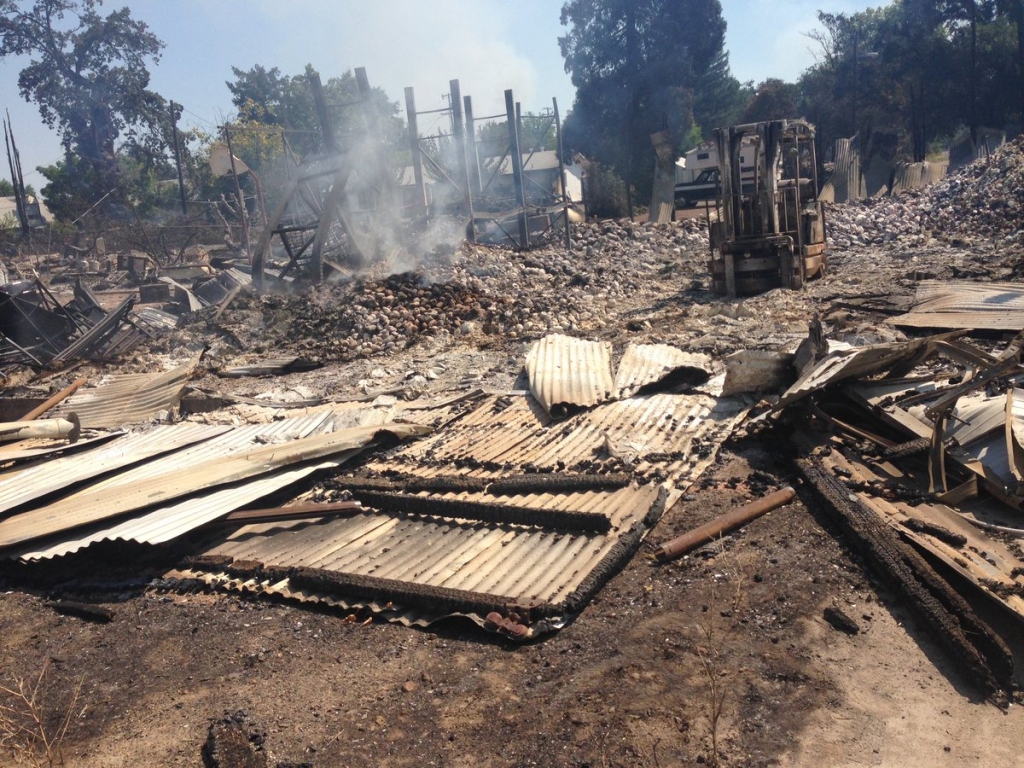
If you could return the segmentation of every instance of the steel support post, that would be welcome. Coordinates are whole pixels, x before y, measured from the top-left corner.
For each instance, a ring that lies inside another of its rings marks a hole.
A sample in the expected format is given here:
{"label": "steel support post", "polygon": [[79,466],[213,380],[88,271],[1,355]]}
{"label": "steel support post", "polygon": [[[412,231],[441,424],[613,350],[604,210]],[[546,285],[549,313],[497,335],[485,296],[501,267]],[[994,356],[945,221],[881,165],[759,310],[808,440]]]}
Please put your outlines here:
{"label": "steel support post", "polygon": [[467,95],[464,98],[464,105],[466,128],[467,152],[469,163],[469,169],[472,193],[479,198],[482,194],[482,182],[478,150],[476,141],[475,126],[471,96]]}
{"label": "steel support post", "polygon": [[452,111],[453,132],[458,170],[459,183],[462,187],[465,212],[468,217],[467,237],[471,242],[475,242],[474,214],[465,136],[465,126],[463,120],[461,91],[458,79],[451,79],[450,84],[450,97],[449,101]]}
{"label": "steel support post", "polygon": [[422,153],[420,148],[414,91],[413,87],[405,87],[405,94],[408,131],[416,189],[415,209],[418,217],[425,219],[427,215],[427,201],[423,175]]}
{"label": "steel support post", "polygon": [[525,207],[522,161],[522,157],[520,152],[516,105],[514,100],[513,91],[510,89],[505,91],[506,112],[509,135],[509,145],[512,164],[517,206],[519,206],[518,223],[520,241],[518,245],[521,250],[529,248],[529,239]]}
{"label": "steel support post", "polygon": [[563,199],[563,215],[565,246],[568,252],[572,250],[572,243],[569,212],[569,200],[563,156],[563,147],[561,127],[557,98],[552,98],[556,135],[556,148],[558,157],[559,177]]}

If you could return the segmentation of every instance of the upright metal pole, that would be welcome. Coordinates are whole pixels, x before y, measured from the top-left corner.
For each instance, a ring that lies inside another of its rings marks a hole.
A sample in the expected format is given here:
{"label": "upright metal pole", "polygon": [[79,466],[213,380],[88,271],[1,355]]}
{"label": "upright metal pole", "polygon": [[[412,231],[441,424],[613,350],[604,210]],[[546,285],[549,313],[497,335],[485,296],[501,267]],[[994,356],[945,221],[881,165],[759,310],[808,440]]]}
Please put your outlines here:
{"label": "upright metal pole", "polygon": [[[372,154],[372,163],[376,176],[372,185],[376,194],[375,205],[378,210],[394,210],[394,206],[385,150],[381,138],[379,118],[376,106],[373,101],[372,92],[365,68],[355,68],[356,83],[361,97],[367,133],[367,144]],[[381,239],[383,232],[379,227],[372,227],[372,244],[375,259],[381,257]]]}
{"label": "upright metal pole", "polygon": [[[521,158],[522,152],[522,137],[524,136],[523,129],[521,103],[517,101],[515,105],[516,117],[516,127],[519,140],[519,145],[518,153],[520,156],[520,166],[524,174],[526,169],[523,167]],[[524,206],[528,205],[528,194],[526,185],[523,182],[522,193],[522,200],[521,204]]]}
{"label": "upright metal pole", "polygon": [[368,130],[375,131],[377,122],[376,115],[376,111],[372,109],[371,90],[365,68],[361,67],[354,70],[358,89],[364,106],[364,114],[367,124]]}
{"label": "upright metal pole", "polygon": [[175,161],[178,176],[180,197],[183,215],[187,215],[187,203],[180,157],[180,152],[179,133],[177,127],[177,116],[175,110],[175,104],[172,100],[170,103],[170,113],[173,136]]}
{"label": "upright metal pole", "polygon": [[334,154],[338,151],[329,117],[321,80],[319,74],[314,72],[308,75],[308,79],[318,120],[324,139],[324,144],[328,154]]}
{"label": "upright metal pole", "polygon": [[223,128],[228,149],[233,181],[236,193],[242,225],[242,242],[247,258],[251,264],[252,256],[250,245],[248,229],[248,216],[244,198],[238,179],[237,170],[232,146],[230,126],[226,124]]}
{"label": "upright metal pole", "polygon": [[556,132],[556,147],[558,159],[559,179],[562,188],[563,204],[563,211],[565,246],[568,252],[572,250],[572,243],[569,212],[569,200],[563,156],[563,148],[561,126],[557,98],[552,97],[553,109]]}
{"label": "upright metal pole", "polygon": [[465,95],[464,100],[467,144],[467,153],[469,161],[469,169],[472,192],[478,197],[482,196],[482,182],[478,152],[475,133],[475,123],[473,115],[472,100],[471,96]]}
{"label": "upright metal pole", "polygon": [[450,104],[452,112],[453,132],[459,177],[459,182],[463,187],[465,211],[468,216],[467,237],[471,242],[475,242],[475,236],[473,202],[470,181],[465,136],[465,126],[463,120],[461,91],[458,79],[451,79],[450,84]]}
{"label": "upright metal pole", "polygon": [[513,91],[510,89],[505,91],[506,112],[509,135],[509,145],[517,203],[519,207],[518,223],[520,240],[519,247],[524,250],[529,247],[529,239],[525,208],[522,162],[520,150],[516,116],[516,107],[513,95]]}
{"label": "upright metal pole", "polygon": [[417,192],[415,203],[416,213],[421,218],[426,218],[427,212],[427,201],[423,175],[422,158],[418,130],[414,91],[413,87],[405,87],[405,96],[408,130],[414,175]]}

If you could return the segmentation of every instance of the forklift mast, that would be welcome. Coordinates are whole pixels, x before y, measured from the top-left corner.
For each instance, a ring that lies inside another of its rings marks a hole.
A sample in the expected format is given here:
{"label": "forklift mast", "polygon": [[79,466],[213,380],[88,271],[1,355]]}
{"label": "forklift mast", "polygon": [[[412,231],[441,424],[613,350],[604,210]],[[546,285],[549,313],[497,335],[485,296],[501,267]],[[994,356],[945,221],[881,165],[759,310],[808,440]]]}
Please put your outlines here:
{"label": "forklift mast", "polygon": [[[818,186],[813,126],[803,119],[771,121],[716,129],[715,134],[721,185],[715,205],[716,218],[710,225],[711,260],[709,265],[715,292],[733,297],[760,293],[778,287],[800,289],[807,280],[822,274],[825,266],[825,242],[822,204],[817,200]],[[741,172],[740,149],[753,155],[753,178]]]}

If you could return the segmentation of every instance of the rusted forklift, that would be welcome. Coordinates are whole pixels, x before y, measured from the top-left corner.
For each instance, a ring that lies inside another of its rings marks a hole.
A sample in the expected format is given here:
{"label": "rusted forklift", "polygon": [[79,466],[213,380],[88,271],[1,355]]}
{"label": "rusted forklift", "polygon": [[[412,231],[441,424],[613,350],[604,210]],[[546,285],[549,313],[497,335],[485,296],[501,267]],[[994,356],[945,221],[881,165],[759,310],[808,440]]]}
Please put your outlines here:
{"label": "rusted forklift", "polygon": [[[715,133],[721,186],[714,206],[715,216],[710,215],[710,270],[714,292],[732,297],[755,295],[777,287],[799,289],[809,280],[823,273],[826,265],[823,208],[818,199],[818,184],[813,125],[801,119],[764,122],[717,129]],[[741,167],[741,149],[746,161]]]}

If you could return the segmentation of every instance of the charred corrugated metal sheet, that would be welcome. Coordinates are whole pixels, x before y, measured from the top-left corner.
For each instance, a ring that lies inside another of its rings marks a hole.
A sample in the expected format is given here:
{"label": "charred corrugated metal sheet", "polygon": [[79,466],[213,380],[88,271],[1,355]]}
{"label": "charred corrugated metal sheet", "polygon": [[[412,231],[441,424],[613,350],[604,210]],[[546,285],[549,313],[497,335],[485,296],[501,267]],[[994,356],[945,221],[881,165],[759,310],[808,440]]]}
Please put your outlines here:
{"label": "charred corrugated metal sheet", "polygon": [[[572,599],[626,541],[626,557],[640,544],[630,538],[637,527],[613,535],[556,531],[535,527],[369,512],[355,517],[307,524],[246,526],[206,553],[287,569],[312,569],[354,577],[367,577],[386,583],[408,583],[410,599],[418,588],[436,590],[440,596],[478,595],[498,606],[524,605],[543,606],[548,618],[574,613],[583,607]],[[628,508],[628,518],[642,520],[664,491],[653,485],[602,494],[597,509]],[[470,600],[460,607],[454,604],[442,611],[479,612],[481,607]]]}
{"label": "charred corrugated metal sheet", "polygon": [[920,188],[940,181],[946,174],[948,167],[948,163],[921,161],[919,162],[898,164],[895,170],[892,187],[890,191],[890,195],[897,195],[907,190]]}
{"label": "charred corrugated metal sheet", "polygon": [[[489,610],[522,618],[524,604],[536,631],[554,627],[581,610],[597,589],[632,556],[651,527],[707,465],[745,410],[743,402],[702,396],[662,394],[603,404],[563,422],[554,422],[530,395],[493,396],[441,431],[370,464],[368,471],[393,472],[428,478],[438,474],[493,477],[520,474],[527,465],[536,473],[563,465],[565,472],[605,471],[605,462],[624,462],[638,480],[623,488],[570,493],[525,492],[497,499],[486,493],[422,493],[414,497],[397,497],[387,513],[369,511],[356,517],[304,524],[247,526],[207,550],[206,555],[260,565],[277,576],[235,574],[233,580],[212,572],[205,577],[215,583],[305,599],[323,599],[335,592],[347,600],[420,606],[422,621],[453,614],[468,615],[482,625]],[[607,531],[574,531],[520,523],[524,508],[607,518]],[[443,504],[422,510],[416,498],[487,504],[491,515],[478,523],[445,515]],[[502,506],[517,513],[509,520],[499,519]]]}
{"label": "charred corrugated metal sheet", "polygon": [[102,541],[130,541],[143,544],[158,544],[169,541],[236,510],[249,503],[297,482],[315,472],[336,467],[362,450],[356,449],[338,456],[333,460],[299,468],[280,471],[235,487],[216,490],[184,501],[157,509],[119,523],[57,542],[50,542],[43,546],[31,546],[11,552],[10,556],[29,561],[65,556]]}
{"label": "charred corrugated metal sheet", "polygon": [[918,286],[913,307],[909,313],[890,319],[886,322],[902,327],[939,329],[986,329],[1018,332],[1024,328],[1024,286],[1018,283],[976,283],[965,281],[947,281],[930,280],[921,282]]}
{"label": "charred corrugated metal sheet", "polygon": [[860,155],[854,139],[842,138],[836,140],[835,147],[835,161],[834,172],[831,180],[833,187],[834,202],[841,203],[851,199],[861,199],[867,195],[861,168]]}
{"label": "charred corrugated metal sheet", "polygon": [[146,431],[121,437],[108,444],[83,453],[57,458],[22,469],[13,470],[0,475],[0,513],[6,512],[27,503],[68,488],[76,484],[100,478],[109,473],[220,435],[230,428],[223,426],[205,426],[185,424],[176,426],[163,425],[154,427]]}
{"label": "charred corrugated metal sheet", "polygon": [[681,470],[715,449],[747,410],[743,401],[696,394],[686,395],[660,394],[608,403],[549,426],[537,417],[538,406],[532,397],[493,397],[474,413],[447,429],[400,451],[392,460],[398,464],[419,464],[425,471],[434,466],[440,474],[452,466],[481,470],[490,477],[508,473],[511,468],[529,466],[542,470],[588,471],[599,468],[603,460],[620,458],[642,473],[656,465]]}
{"label": "charred corrugated metal sheet", "polygon": [[614,386],[611,375],[611,345],[606,342],[588,341],[553,333],[532,345],[527,357],[526,368],[531,392],[544,409],[556,417],[564,416],[574,411],[606,401],[612,396]]}
{"label": "charred corrugated metal sheet", "polygon": [[711,356],[699,353],[689,353],[667,344],[630,344],[625,351],[616,371],[613,390],[616,398],[630,397],[647,387],[661,383],[667,386],[695,386],[705,383],[713,373]]}
{"label": "charred corrugated metal sheet", "polygon": [[[364,450],[371,443],[369,437],[362,445],[315,464],[275,472],[242,484],[204,493],[177,503],[157,508],[118,523],[74,535],[60,542],[51,542],[43,547],[30,546],[10,555],[30,560],[66,555],[103,540],[121,540],[149,544],[156,544],[168,541],[310,475],[317,470],[335,468]],[[319,434],[327,434],[347,423],[360,420],[362,426],[377,426],[386,422],[390,414],[380,409],[366,407],[359,409],[346,409],[344,414],[325,409],[309,414],[268,423],[237,428],[194,448],[182,451],[169,458],[176,467],[189,466],[201,467],[263,444],[278,444]],[[95,484],[69,498],[69,502],[77,498],[86,501],[97,492],[152,479],[156,481],[169,470],[166,462],[152,461]]]}
{"label": "charred corrugated metal sheet", "polygon": [[[302,462],[310,462],[343,453],[363,445],[381,430],[380,426],[354,428],[265,445],[214,461],[182,464],[170,461],[159,475],[144,477],[122,484],[109,484],[85,495],[60,500],[46,507],[25,512],[0,522],[0,547],[9,547],[145,509],[200,492],[211,487],[244,481]],[[397,436],[404,437],[426,433],[426,428],[413,425],[391,425],[385,429]]]}
{"label": "charred corrugated metal sheet", "polygon": [[835,383],[889,369],[898,362],[910,359],[923,350],[925,346],[943,337],[931,337],[903,342],[875,345],[830,353],[811,368],[805,371],[800,377],[782,396],[774,409],[781,410],[793,402]]}
{"label": "charred corrugated metal sheet", "polygon": [[474,614],[455,612],[443,614],[431,609],[414,606],[396,606],[390,601],[361,600],[353,596],[319,591],[292,585],[289,578],[261,573],[247,576],[221,571],[201,571],[186,569],[174,569],[166,575],[165,583],[169,586],[175,586],[179,583],[191,584],[198,581],[213,589],[263,596],[272,596],[311,605],[324,606],[345,611],[367,610],[385,620],[405,626],[427,627],[440,620],[456,616],[470,619],[481,626],[485,626],[485,619]]}
{"label": "charred corrugated metal sheet", "polygon": [[155,374],[131,374],[110,377],[106,383],[95,388],[79,390],[48,415],[63,416],[73,412],[77,414],[83,427],[112,428],[144,422],[160,411],[171,409],[179,402],[186,382],[202,356],[198,355],[187,363],[169,371]]}
{"label": "charred corrugated metal sheet", "polygon": [[[1021,586],[1024,578],[1016,572],[1023,564],[1006,545],[968,523],[963,516],[945,504],[935,503],[908,503],[861,490],[856,492],[857,498],[919,547],[926,550],[987,594],[1018,615],[1024,617],[1024,599],[1021,595]],[[905,483],[909,480],[896,470],[885,471],[883,465],[863,463],[845,452],[834,451],[822,460],[827,467],[838,467],[856,482]],[[906,525],[911,519],[930,524],[931,528],[916,526]]]}

